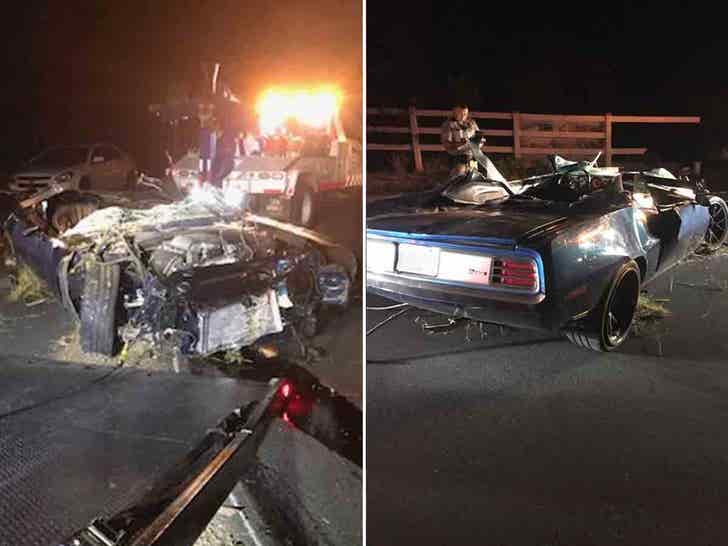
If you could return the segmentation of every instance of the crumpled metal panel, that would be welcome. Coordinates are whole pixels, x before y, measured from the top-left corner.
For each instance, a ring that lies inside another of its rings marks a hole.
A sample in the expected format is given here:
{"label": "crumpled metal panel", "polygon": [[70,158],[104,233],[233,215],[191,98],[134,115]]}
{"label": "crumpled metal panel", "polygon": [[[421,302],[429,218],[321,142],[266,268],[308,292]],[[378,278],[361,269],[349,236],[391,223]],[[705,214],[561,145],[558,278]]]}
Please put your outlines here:
{"label": "crumpled metal panel", "polygon": [[217,308],[212,308],[198,311],[198,325],[200,336],[197,349],[199,353],[205,355],[228,349],[244,347],[250,345],[263,336],[284,331],[282,321],[275,291],[271,290],[260,296],[252,296],[250,306],[239,302]]}

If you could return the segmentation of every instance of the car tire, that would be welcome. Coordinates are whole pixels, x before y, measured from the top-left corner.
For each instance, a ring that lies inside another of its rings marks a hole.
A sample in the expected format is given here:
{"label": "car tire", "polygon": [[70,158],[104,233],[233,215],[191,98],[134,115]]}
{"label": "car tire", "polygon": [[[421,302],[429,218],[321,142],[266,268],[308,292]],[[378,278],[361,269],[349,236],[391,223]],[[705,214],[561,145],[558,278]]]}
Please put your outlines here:
{"label": "car tire", "polygon": [[120,265],[108,265],[90,260],[86,262],[83,288],[80,309],[80,335],[81,347],[84,352],[95,353],[109,356],[114,355],[118,347],[116,328],[117,305],[120,277]]}
{"label": "car tire", "polygon": [[614,276],[607,291],[599,305],[586,317],[568,326],[563,332],[570,341],[580,347],[599,352],[609,352],[619,348],[627,338],[633,325],[639,298],[641,282],[641,275],[639,267],[634,260],[629,260],[620,267]]}
{"label": "car tire", "polygon": [[48,216],[51,226],[60,234],[73,227],[81,220],[99,208],[99,201],[93,198],[80,196],[76,199],[70,200],[61,200],[53,205],[49,210]]}
{"label": "car tire", "polygon": [[702,248],[703,252],[711,253],[716,252],[728,239],[728,206],[722,198],[712,195],[709,199],[710,222]]}
{"label": "car tire", "polygon": [[298,183],[291,204],[291,221],[298,225],[309,228],[313,227],[316,223],[318,210],[318,202],[317,195],[308,183]]}

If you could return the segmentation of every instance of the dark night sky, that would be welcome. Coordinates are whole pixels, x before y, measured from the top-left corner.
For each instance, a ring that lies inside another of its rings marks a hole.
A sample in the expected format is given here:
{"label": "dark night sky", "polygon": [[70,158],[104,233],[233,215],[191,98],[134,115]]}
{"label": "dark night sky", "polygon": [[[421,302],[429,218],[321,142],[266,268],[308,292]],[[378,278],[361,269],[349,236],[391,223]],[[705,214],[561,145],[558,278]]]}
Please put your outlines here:
{"label": "dark night sky", "polygon": [[[6,9],[0,25],[6,42],[0,98],[6,117],[1,142],[6,164],[28,155],[44,143],[110,136],[139,155],[159,153],[147,140],[154,138],[145,105],[164,99],[172,83],[195,79],[202,59],[221,59],[232,87],[249,100],[266,84],[336,81],[346,89],[351,103],[358,102],[361,83],[361,4],[356,0],[201,1],[25,1]],[[701,114],[704,118],[703,133],[720,134],[728,117],[725,22],[716,9],[696,2],[630,4],[582,2],[578,8],[560,7],[552,2],[391,2],[367,1],[367,91],[370,105],[402,105],[412,100],[423,106],[446,107],[459,98],[480,109],[581,113]],[[609,8],[595,16],[593,5]]]}
{"label": "dark night sky", "polygon": [[[696,2],[668,3],[581,2],[577,8],[555,2],[462,1],[422,2],[367,1],[367,96],[369,106],[401,106],[413,101],[422,107],[446,108],[459,99],[468,103],[472,109],[545,113],[603,113],[685,115],[701,115],[705,119],[701,128],[678,127],[662,134],[690,141],[691,147],[704,148],[707,140],[728,142],[728,100],[728,70],[724,69],[728,43],[725,21],[716,8]],[[649,139],[662,129],[654,126],[643,130]],[[595,14],[594,6],[606,8]]]}
{"label": "dark night sky", "polygon": [[[483,108],[530,111],[561,111],[565,106],[574,111],[625,111],[685,113],[704,106],[705,97],[722,95],[728,86],[728,71],[723,70],[727,42],[724,19],[692,2],[673,7],[665,3],[621,4],[617,2],[580,4],[580,8],[560,9],[555,2],[528,3],[520,2],[386,2],[371,0],[367,6],[367,31],[368,93],[370,103],[400,103],[410,98],[436,106],[448,105],[450,94],[469,87],[477,90],[473,101]],[[608,7],[607,11],[594,14],[594,5]]]}
{"label": "dark night sky", "polygon": [[226,80],[242,98],[253,99],[265,85],[335,83],[343,87],[350,103],[360,103],[362,78],[361,5],[357,0],[257,1],[224,0],[87,1],[40,1],[28,0],[3,13],[2,30],[6,42],[3,70],[6,80],[0,90],[0,99],[7,116],[2,142],[9,155],[26,155],[42,143],[93,139],[109,135],[138,154],[151,147],[139,135],[152,135],[145,106],[165,99],[171,85],[199,78],[201,60],[221,60]]}

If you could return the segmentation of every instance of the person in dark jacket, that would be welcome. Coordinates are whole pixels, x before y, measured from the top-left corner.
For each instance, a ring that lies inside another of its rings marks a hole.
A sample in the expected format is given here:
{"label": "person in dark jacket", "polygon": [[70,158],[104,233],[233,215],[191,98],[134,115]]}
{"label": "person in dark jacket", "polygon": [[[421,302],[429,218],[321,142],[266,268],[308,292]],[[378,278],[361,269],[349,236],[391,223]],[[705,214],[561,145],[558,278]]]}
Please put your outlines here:
{"label": "person in dark jacket", "polygon": [[237,145],[236,138],[236,132],[227,125],[220,133],[218,137],[214,156],[211,167],[211,184],[222,189],[222,181],[233,171],[235,164],[235,157]]}

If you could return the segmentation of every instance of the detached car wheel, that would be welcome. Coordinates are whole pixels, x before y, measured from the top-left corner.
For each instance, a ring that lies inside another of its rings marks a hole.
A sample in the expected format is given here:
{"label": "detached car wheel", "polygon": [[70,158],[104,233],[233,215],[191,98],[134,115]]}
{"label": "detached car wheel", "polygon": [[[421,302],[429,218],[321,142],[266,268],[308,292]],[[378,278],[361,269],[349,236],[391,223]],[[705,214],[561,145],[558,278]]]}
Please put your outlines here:
{"label": "detached car wheel", "polygon": [[638,266],[632,259],[620,267],[615,275],[609,288],[602,302],[585,318],[571,325],[564,330],[566,337],[574,344],[583,348],[600,352],[608,352],[618,348],[627,339],[632,327],[640,293],[641,275]]}
{"label": "detached car wheel", "polygon": [[60,204],[53,212],[51,218],[51,225],[55,228],[58,233],[62,233],[78,224],[84,218],[93,212],[98,209],[98,204],[91,201],[86,202],[66,203]]}
{"label": "detached car wheel", "polygon": [[722,198],[713,195],[709,200],[709,205],[710,221],[703,246],[704,250],[710,253],[718,250],[728,239],[728,206]]}
{"label": "detached car wheel", "polygon": [[91,352],[110,356],[114,354],[117,348],[116,319],[120,274],[120,266],[103,264],[95,261],[87,261],[85,268],[84,285],[82,294],[80,310],[80,319],[81,323],[80,334],[81,347],[84,352]]}
{"label": "detached car wheel", "polygon": [[96,210],[100,208],[100,202],[98,198],[90,194],[84,195],[77,192],[68,192],[60,195],[50,200],[47,213],[49,222],[54,229],[60,234],[73,227],[81,220]]}
{"label": "detached car wheel", "polygon": [[309,228],[314,226],[317,217],[318,201],[317,196],[308,184],[299,184],[297,187],[291,203],[291,215],[293,223]]}

